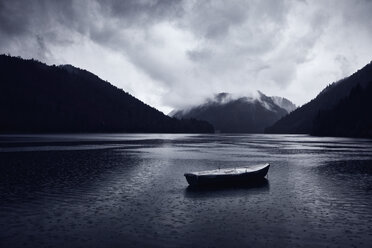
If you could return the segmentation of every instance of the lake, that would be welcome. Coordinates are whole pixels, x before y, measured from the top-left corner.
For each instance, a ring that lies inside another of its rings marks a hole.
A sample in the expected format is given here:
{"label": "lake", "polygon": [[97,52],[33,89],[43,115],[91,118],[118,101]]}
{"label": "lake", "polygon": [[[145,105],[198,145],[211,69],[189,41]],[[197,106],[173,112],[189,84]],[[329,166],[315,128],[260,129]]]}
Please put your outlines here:
{"label": "lake", "polygon": [[[303,135],[234,135],[224,134],[206,135],[174,134],[83,134],[79,135],[0,135],[0,247],[249,247],[370,247],[372,241],[372,140],[341,138],[322,138]],[[186,172],[218,168],[237,167],[266,162],[271,164],[267,181],[258,185],[221,188],[191,189],[182,175]]]}

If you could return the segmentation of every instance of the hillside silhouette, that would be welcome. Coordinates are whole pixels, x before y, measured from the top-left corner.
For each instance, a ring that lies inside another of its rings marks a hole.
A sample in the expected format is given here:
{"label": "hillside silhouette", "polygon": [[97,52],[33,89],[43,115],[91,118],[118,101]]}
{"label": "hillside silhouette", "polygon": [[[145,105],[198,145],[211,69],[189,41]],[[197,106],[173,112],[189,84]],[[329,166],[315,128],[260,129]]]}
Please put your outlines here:
{"label": "hillside silhouette", "polygon": [[[358,84],[364,89],[372,79],[372,62],[371,62],[350,76],[327,86],[317,97],[289,114],[285,116],[270,127],[266,128],[265,133],[277,133],[300,134],[305,134],[316,133],[319,131],[313,131],[315,119],[318,117],[318,113],[321,112],[332,109],[343,99],[349,96],[353,88],[355,88]],[[359,106],[359,108],[364,108],[363,106]]]}
{"label": "hillside silhouette", "polygon": [[162,132],[173,133],[190,132],[194,133],[213,132],[213,126],[206,122],[193,119],[185,120],[179,120],[165,115],[161,112],[145,104],[136,98],[87,71],[69,65],[59,66],[50,66],[34,60],[25,60],[18,57],[13,57],[5,55],[0,55],[0,66],[1,70],[0,79],[0,133],[40,133],[93,132],[148,132],[157,133]]}
{"label": "hillside silhouette", "polygon": [[367,137],[372,138],[372,116],[371,112],[372,108],[372,81],[370,81],[365,88],[359,84],[351,90],[351,92],[349,96],[343,99],[331,109],[319,112],[315,120],[311,134],[319,136],[333,136],[356,137]]}

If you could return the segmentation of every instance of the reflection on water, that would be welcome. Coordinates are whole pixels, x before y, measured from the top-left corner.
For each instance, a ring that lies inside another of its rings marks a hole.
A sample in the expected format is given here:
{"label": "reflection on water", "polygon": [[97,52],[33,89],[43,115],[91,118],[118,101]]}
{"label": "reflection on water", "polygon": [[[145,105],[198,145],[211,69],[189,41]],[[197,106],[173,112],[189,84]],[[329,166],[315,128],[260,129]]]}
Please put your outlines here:
{"label": "reflection on water", "polygon": [[[80,135],[0,135],[0,247],[173,247],[177,246],[224,247],[228,246],[243,247],[290,247],[298,245],[304,247],[368,247],[372,242],[372,197],[372,140],[341,138],[322,138],[299,135],[221,135],[127,134],[103,134],[93,135],[84,134]],[[197,189],[188,187],[183,174],[188,171],[244,166],[264,162],[271,163],[268,179],[259,184]]]}
{"label": "reflection on water", "polygon": [[188,186],[185,190],[185,197],[192,198],[202,198],[225,197],[229,197],[233,196],[236,197],[240,197],[248,195],[258,194],[262,194],[265,192],[269,192],[270,187],[269,186],[269,182],[265,177],[264,179],[252,182],[235,184],[211,185],[207,185],[200,187]]}

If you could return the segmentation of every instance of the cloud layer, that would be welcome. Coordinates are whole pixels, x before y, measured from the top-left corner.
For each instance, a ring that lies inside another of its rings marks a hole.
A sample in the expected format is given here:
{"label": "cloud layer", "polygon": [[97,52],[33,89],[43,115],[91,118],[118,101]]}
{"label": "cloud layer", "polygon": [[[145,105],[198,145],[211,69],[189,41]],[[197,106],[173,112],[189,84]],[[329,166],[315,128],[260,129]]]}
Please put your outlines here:
{"label": "cloud layer", "polygon": [[296,1],[274,0],[270,1],[216,0],[210,1],[182,0],[113,0],[107,1],[79,0],[42,0],[30,1],[14,0],[0,1],[0,52],[29,58],[33,57],[51,64],[67,63],[87,69],[136,96],[147,103],[166,112],[174,108],[178,108],[197,103],[217,92],[246,93],[259,90],[269,95],[278,95],[286,97],[300,105],[313,98],[325,86],[354,72],[372,59],[372,17],[372,1],[364,0]]}

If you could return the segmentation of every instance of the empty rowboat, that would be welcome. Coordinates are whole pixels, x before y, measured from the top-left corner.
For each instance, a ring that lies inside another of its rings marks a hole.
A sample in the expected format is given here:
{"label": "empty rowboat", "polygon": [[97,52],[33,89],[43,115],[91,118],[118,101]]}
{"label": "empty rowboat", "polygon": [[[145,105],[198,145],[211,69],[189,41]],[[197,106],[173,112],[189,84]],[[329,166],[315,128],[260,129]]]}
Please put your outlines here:
{"label": "empty rowboat", "polygon": [[215,184],[248,183],[254,182],[258,180],[262,179],[267,175],[270,165],[271,164],[266,164],[254,165],[247,167],[233,168],[229,168],[212,170],[196,172],[186,173],[184,175],[188,183],[192,186],[198,186]]}

